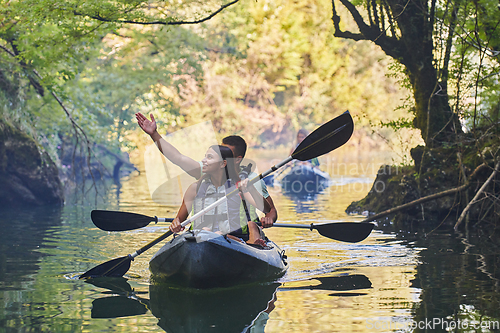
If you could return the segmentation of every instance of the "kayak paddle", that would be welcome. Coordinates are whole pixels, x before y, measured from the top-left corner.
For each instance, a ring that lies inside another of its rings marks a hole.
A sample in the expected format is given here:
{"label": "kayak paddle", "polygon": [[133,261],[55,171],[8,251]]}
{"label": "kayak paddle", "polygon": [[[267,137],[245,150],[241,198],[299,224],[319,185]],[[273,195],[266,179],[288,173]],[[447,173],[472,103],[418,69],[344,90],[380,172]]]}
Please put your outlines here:
{"label": "kayak paddle", "polygon": [[290,157],[273,166],[268,170],[257,176],[250,181],[249,185],[254,183],[261,179],[262,179],[294,159],[305,161],[318,157],[336,149],[346,143],[350,138],[353,132],[354,126],[352,118],[348,110],[341,115],[322,125],[307,136],[294,151]]}
{"label": "kayak paddle", "polygon": [[356,243],[366,239],[369,235],[374,227],[374,224],[370,223],[356,222],[334,222],[332,223],[312,224],[308,225],[300,224],[290,224],[274,223],[272,227],[299,228],[304,228],[312,230],[315,229],[323,236],[332,239],[344,242]]}
{"label": "kayak paddle", "polygon": [[[290,157],[275,165],[265,172],[250,180],[249,185],[253,184],[281,167],[289,162],[293,159],[304,161],[323,155],[341,146],[347,142],[352,135],[354,126],[352,118],[347,110],[346,112],[324,124],[308,135],[294,151]],[[169,231],[150,242],[132,254],[123,257],[117,258],[101,264],[82,274],[79,278],[83,279],[101,277],[105,276],[110,277],[121,277],[129,270],[131,262],[134,258],[171,235],[173,231]],[[181,224],[183,227],[226,201],[227,197],[238,193],[238,189],[236,189],[186,220]]]}
{"label": "kayak paddle", "polygon": [[152,222],[172,222],[174,218],[164,218],[152,217],[140,214],[124,212],[100,210],[93,210],[91,213],[91,218],[93,222],[99,229],[107,231],[124,231],[138,229],[146,226]]}
{"label": "kayak paddle", "polygon": [[[302,224],[292,224],[274,223],[272,227],[298,228],[315,229],[323,236],[339,241],[356,243],[366,239],[373,229],[374,225],[370,223],[350,222],[332,222],[334,223],[312,224],[308,225]],[[153,222],[172,222],[173,218],[165,218],[151,217],[144,215],[134,213],[113,211],[97,210],[93,210],[91,214],[92,220],[96,226],[102,230],[109,231],[123,231],[136,229],[144,227]]]}

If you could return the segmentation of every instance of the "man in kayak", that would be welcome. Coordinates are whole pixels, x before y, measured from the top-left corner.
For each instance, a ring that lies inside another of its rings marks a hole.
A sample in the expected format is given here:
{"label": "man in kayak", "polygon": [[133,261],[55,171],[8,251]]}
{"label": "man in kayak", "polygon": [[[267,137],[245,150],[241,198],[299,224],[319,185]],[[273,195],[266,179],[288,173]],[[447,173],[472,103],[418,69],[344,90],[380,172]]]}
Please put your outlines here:
{"label": "man in kayak", "polygon": [[[203,174],[202,166],[199,162],[181,153],[172,145],[162,138],[162,137],[157,131],[157,126],[153,114],[150,115],[151,121],[141,113],[139,112],[135,114],[140,128],[150,136],[164,156],[194,178],[199,179]],[[223,144],[231,149],[233,153],[236,170],[242,171],[241,163],[246,153],[246,142],[240,136],[230,136],[223,139]],[[272,199],[268,192],[264,182],[260,180],[254,184],[269,205],[270,209],[260,220],[261,225],[265,228],[272,226],[277,219],[277,212]],[[257,217],[254,207],[249,207],[249,214],[253,221]],[[258,175],[254,173],[250,173],[247,178],[251,179]],[[243,211],[242,216],[247,215]]]}
{"label": "man in kayak", "polygon": [[[235,168],[232,150],[225,146],[214,145],[208,149],[202,161],[202,169],[203,175],[199,180],[188,187],[176,217],[169,226],[172,232],[178,232],[184,229],[180,223],[186,220],[191,211],[196,214],[226,195],[238,187],[242,196],[234,195],[227,197],[226,201],[205,214],[193,222],[193,230],[203,229],[226,235],[231,238],[240,241],[239,233],[242,227],[240,215],[240,208],[242,201],[248,203],[266,213],[270,207],[268,203],[257,190],[254,186],[248,186],[248,179],[241,180]],[[260,230],[257,224],[251,220],[244,223],[249,229],[249,236],[248,243],[266,246],[265,242],[260,236]]]}

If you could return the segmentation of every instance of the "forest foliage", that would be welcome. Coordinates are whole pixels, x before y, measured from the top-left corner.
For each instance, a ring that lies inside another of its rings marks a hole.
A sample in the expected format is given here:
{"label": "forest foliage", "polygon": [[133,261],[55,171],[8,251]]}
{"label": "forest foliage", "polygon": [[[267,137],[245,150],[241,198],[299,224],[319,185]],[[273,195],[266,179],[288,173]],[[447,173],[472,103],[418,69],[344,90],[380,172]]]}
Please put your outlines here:
{"label": "forest foliage", "polygon": [[[371,142],[373,125],[383,124],[399,131],[407,126],[419,129],[428,145],[428,125],[433,135],[440,132],[443,126],[454,131],[498,122],[499,112],[498,79],[499,11],[497,2],[490,0],[449,0],[301,1],[297,0],[257,1],[96,1],[2,1],[0,5],[0,99],[2,117],[38,138],[57,160],[57,148],[66,142],[99,143],[116,152],[134,145],[133,134],[139,132],[133,116],[135,112],[154,113],[164,131],[168,132],[209,119],[220,135],[241,134],[253,145],[287,144],[300,126],[310,129],[348,109],[356,119],[358,141]],[[377,133],[388,134],[377,127]]]}
{"label": "forest foliage", "polygon": [[370,135],[369,122],[388,121],[402,116],[404,112],[394,112],[406,92],[400,90],[395,80],[386,75],[391,61],[377,47],[369,43],[357,43],[333,37],[334,28],[331,22],[331,4],[327,1],[245,1],[232,5],[228,2],[181,1],[175,5],[169,2],[115,1],[39,1],[35,2],[1,1],[0,18],[0,71],[2,116],[36,137],[56,156],[57,149],[64,141],[103,144],[116,151],[134,143],[131,134],[139,130],[134,121],[134,112],[154,113],[164,131],[172,131],[209,119],[220,134],[242,134],[250,143],[263,145],[288,144],[298,127],[311,129],[348,109],[357,118],[359,129],[365,128],[364,134]]}

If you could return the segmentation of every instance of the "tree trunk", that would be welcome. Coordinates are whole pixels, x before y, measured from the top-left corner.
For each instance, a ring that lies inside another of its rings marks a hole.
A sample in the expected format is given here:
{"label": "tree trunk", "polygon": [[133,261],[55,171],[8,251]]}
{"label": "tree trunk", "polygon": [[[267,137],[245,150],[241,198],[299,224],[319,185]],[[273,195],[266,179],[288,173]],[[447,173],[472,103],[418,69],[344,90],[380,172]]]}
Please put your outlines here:
{"label": "tree trunk", "polygon": [[[427,146],[431,147],[439,145],[443,141],[448,143],[450,134],[454,134],[456,124],[449,103],[447,88],[447,81],[440,83],[435,65],[433,37],[434,17],[434,9],[428,7],[428,0],[420,0],[406,1],[396,0],[387,0],[393,14],[398,14],[395,20],[401,32],[399,40],[404,46],[400,61],[405,66],[413,91],[415,106],[414,126],[419,129]],[[390,50],[386,50],[387,55],[394,52]]]}
{"label": "tree trunk", "polygon": [[440,83],[434,55],[433,32],[435,21],[435,1],[421,0],[385,0],[383,5],[375,1],[367,1],[368,16],[370,25],[366,24],[364,19],[355,6],[348,0],[339,1],[349,10],[359,29],[360,33],[354,33],[340,30],[340,16],[336,13],[335,1],[332,1],[333,11],[333,20],[335,28],[335,36],[356,40],[370,40],[380,46],[385,53],[403,65],[413,90],[415,104],[414,115],[415,113],[414,126],[419,129],[426,145],[430,147],[438,146],[443,142],[450,142],[450,136],[460,130],[458,119],[451,110],[448,97],[446,77],[442,78],[444,82]]}
{"label": "tree trunk", "polygon": [[443,142],[450,142],[450,135],[454,134],[457,123],[457,119],[452,112],[450,107],[447,93],[442,85],[438,82],[436,72],[433,67],[425,69],[419,70],[415,73],[410,73],[409,75],[413,91],[415,106],[415,111],[414,126],[420,130],[423,139],[428,147],[438,146]]}

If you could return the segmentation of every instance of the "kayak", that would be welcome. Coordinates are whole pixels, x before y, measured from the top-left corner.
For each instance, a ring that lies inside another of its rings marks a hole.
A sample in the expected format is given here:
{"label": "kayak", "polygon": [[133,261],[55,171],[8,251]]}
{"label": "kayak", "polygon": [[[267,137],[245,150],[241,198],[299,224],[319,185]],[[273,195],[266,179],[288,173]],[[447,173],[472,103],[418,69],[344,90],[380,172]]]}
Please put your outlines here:
{"label": "kayak", "polygon": [[197,288],[201,289],[205,288],[224,287],[259,282],[272,281],[284,275],[288,267],[285,253],[273,242],[269,240],[267,247],[255,246],[233,240],[213,232],[202,230],[195,234],[189,231],[179,235],[162,247],[152,258],[149,264],[152,275],[151,279],[155,282],[164,282],[182,287]]}
{"label": "kayak", "polygon": [[296,165],[280,180],[280,184],[283,190],[287,193],[294,193],[298,194],[305,193],[319,193],[329,186],[331,180],[329,174],[317,168],[307,164],[299,164],[301,165]]}

